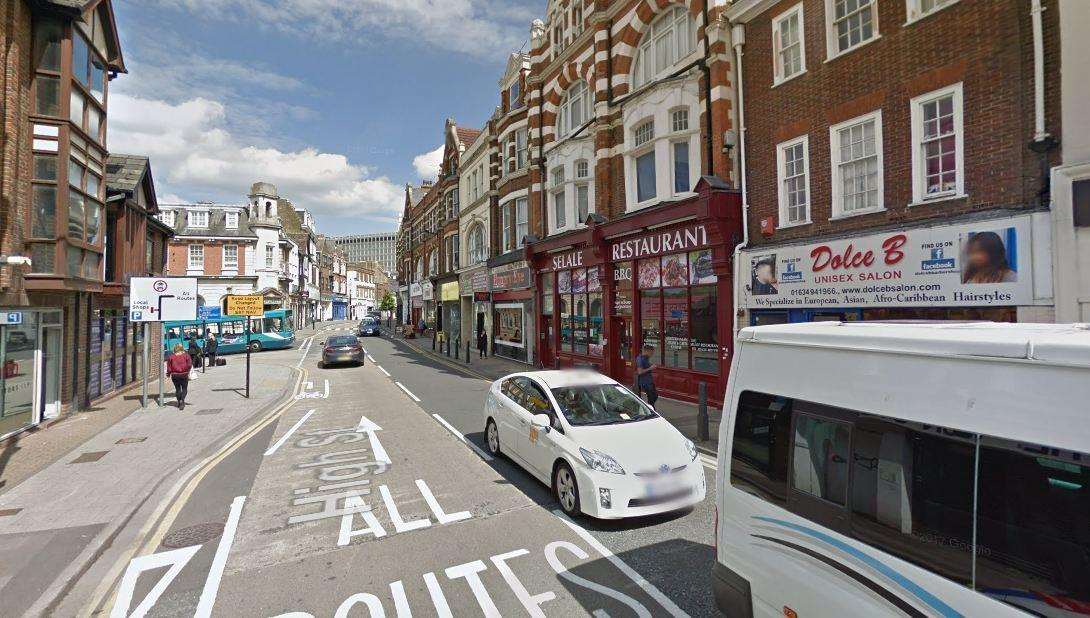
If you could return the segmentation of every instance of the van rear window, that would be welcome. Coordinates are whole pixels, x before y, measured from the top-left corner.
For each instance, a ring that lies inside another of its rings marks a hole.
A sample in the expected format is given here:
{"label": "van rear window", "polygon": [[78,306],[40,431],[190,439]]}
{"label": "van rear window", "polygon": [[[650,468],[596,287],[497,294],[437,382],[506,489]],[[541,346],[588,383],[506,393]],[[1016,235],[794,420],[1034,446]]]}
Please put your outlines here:
{"label": "van rear window", "polygon": [[731,461],[731,484],[805,518],[1017,607],[1035,611],[1039,598],[1053,598],[1064,607],[1087,607],[1090,599],[1090,481],[1090,455],[988,437],[944,427],[915,423],[771,394],[743,391],[735,415]]}

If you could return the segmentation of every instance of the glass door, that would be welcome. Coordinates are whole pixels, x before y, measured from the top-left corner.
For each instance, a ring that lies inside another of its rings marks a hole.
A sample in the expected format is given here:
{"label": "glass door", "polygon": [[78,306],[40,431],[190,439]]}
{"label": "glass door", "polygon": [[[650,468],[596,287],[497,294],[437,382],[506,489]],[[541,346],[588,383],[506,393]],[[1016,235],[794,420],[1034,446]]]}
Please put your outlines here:
{"label": "glass door", "polygon": [[611,346],[613,357],[613,364],[617,372],[617,379],[624,384],[631,385],[634,381],[634,358],[632,328],[632,318],[620,317],[613,318],[612,331],[613,335],[616,340],[616,345]]}
{"label": "glass door", "polygon": [[62,330],[60,326],[55,327],[43,327],[42,332],[42,372],[40,406],[41,418],[46,419],[59,417],[61,403],[60,388],[62,353],[61,355]]}
{"label": "glass door", "polygon": [[22,323],[0,326],[0,390],[0,436],[20,430],[39,421],[34,405],[36,366],[38,343],[38,313],[26,311],[21,314]]}

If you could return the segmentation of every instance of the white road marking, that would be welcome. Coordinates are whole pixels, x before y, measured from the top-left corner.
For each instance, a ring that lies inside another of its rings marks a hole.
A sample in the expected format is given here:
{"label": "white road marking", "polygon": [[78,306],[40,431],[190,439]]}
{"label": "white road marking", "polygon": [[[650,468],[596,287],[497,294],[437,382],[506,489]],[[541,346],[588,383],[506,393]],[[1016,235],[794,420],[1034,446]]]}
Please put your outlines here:
{"label": "white road marking", "polygon": [[387,370],[382,367],[378,365],[374,366],[379,369],[382,372],[388,377],[392,377],[392,376]]}
{"label": "white road marking", "polygon": [[646,580],[587,531],[567,517],[563,512],[557,509],[553,511],[556,516],[618,569],[627,576],[657,602],[672,616],[676,618],[688,618],[689,615],[680,608],[657,588]]}
{"label": "white road marking", "polygon": [[311,409],[272,446],[263,455],[268,456],[276,452],[299,427],[317,410]]}
{"label": "white road marking", "polygon": [[375,461],[378,463],[392,464],[392,461],[384,448],[378,439],[377,432],[383,429],[365,416],[362,416],[358,425],[356,431],[360,433],[367,433]]}
{"label": "white road marking", "polygon": [[297,368],[301,366],[305,359],[313,343],[313,335],[305,339],[302,349],[302,355],[296,365]]}
{"label": "white road marking", "polygon": [[376,362],[375,358],[371,355],[370,354],[366,354],[367,359],[371,362],[374,363]]}
{"label": "white road marking", "polygon": [[395,384],[417,403],[421,403],[421,399],[419,398],[400,382],[395,382]]}
{"label": "white road marking", "polygon": [[480,457],[486,461],[493,461],[493,457],[469,440],[460,432],[438,414],[433,414],[433,417],[445,427],[460,440],[476,452]]}
{"label": "white road marking", "polygon": [[229,516],[215,554],[210,571],[200,598],[195,614],[195,618],[210,618],[226,563],[230,551],[235,537],[246,496],[237,496],[232,502]]}
{"label": "white road marking", "polygon": [[[114,605],[110,614],[111,618],[142,617],[146,615],[193,556],[200,549],[201,544],[188,547],[139,557],[132,560],[126,570],[120,584]],[[160,578],[130,615],[129,610],[137,581],[141,573],[167,566],[171,566]]]}

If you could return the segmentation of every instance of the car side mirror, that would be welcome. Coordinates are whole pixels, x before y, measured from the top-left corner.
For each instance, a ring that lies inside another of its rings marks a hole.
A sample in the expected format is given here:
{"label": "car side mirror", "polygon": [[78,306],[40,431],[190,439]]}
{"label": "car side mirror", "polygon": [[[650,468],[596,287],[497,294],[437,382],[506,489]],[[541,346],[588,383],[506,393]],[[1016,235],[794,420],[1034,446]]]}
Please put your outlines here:
{"label": "car side mirror", "polygon": [[531,419],[531,423],[534,428],[547,432],[551,430],[551,417],[547,414],[534,414]]}

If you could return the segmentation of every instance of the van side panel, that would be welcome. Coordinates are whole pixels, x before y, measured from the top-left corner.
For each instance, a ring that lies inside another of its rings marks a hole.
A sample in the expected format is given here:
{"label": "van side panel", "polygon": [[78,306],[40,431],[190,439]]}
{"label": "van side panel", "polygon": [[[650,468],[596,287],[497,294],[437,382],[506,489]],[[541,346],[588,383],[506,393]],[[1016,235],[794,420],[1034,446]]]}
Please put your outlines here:
{"label": "van side panel", "polygon": [[[738,583],[745,581],[752,595],[753,613],[758,616],[783,616],[786,607],[806,616],[864,615],[871,616],[1022,616],[1015,608],[786,510],[731,484],[732,443],[740,394],[746,391],[768,393],[871,414],[1081,452],[1090,451],[1090,424],[1084,421],[1086,402],[1090,400],[1090,373],[1085,369],[975,358],[938,357],[746,342],[738,345],[725,398],[725,420],[720,427],[717,558]],[[873,501],[887,510],[875,514],[881,520],[899,520],[905,507],[898,499],[913,471],[884,465],[874,472],[885,477],[887,495]],[[880,460],[894,460],[905,445],[895,439],[866,447],[881,453]],[[727,587],[720,582],[716,596]]]}

